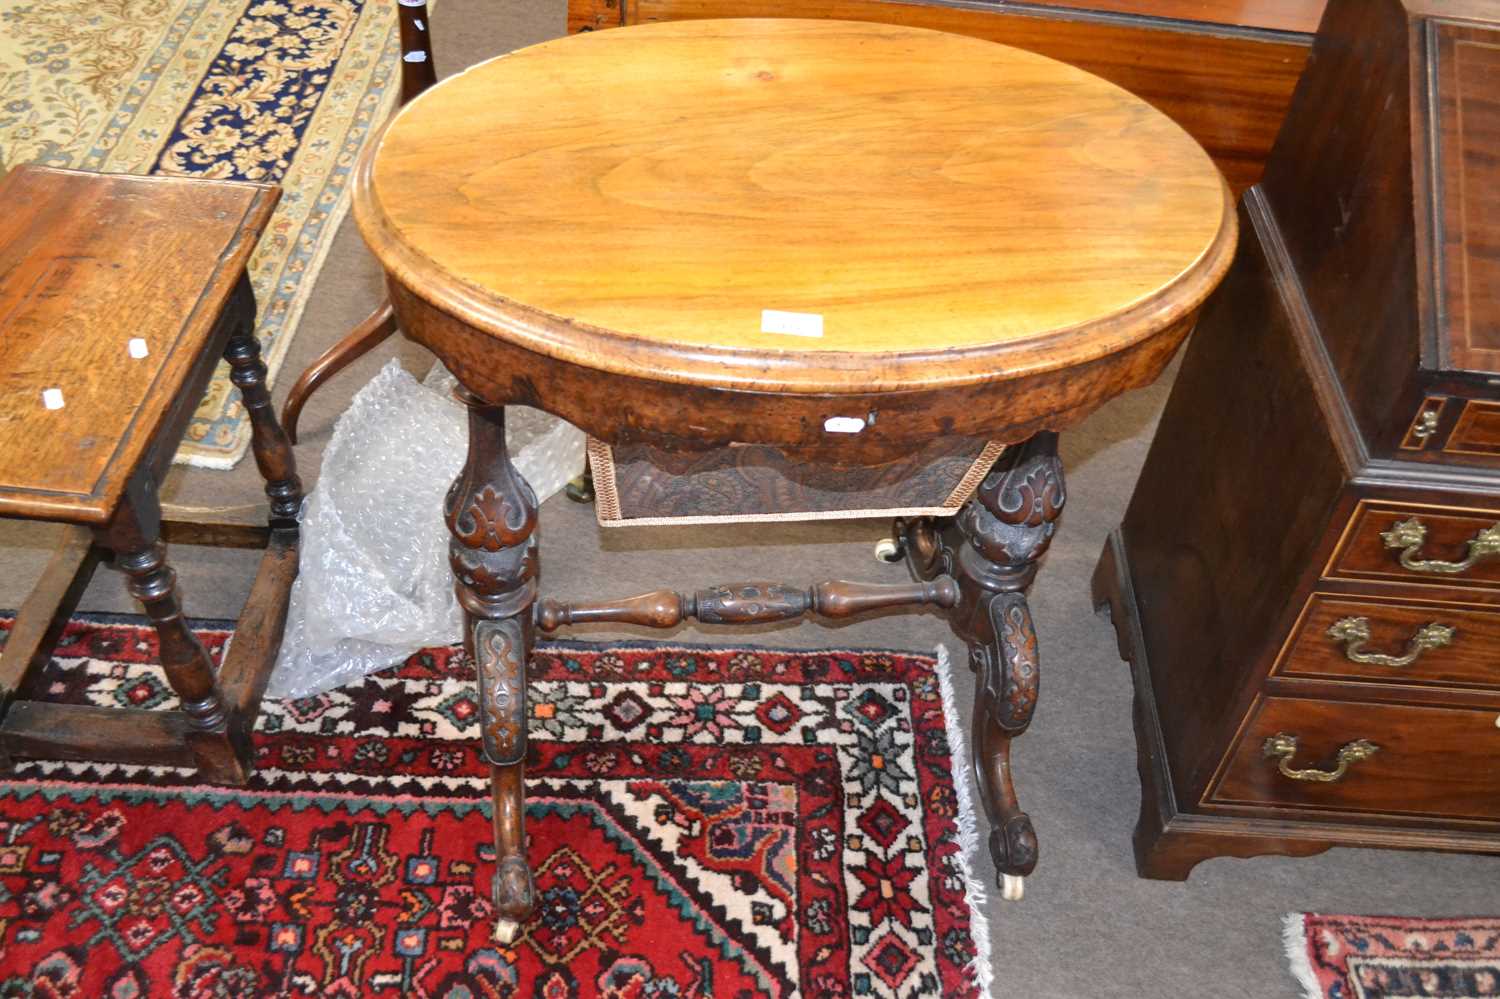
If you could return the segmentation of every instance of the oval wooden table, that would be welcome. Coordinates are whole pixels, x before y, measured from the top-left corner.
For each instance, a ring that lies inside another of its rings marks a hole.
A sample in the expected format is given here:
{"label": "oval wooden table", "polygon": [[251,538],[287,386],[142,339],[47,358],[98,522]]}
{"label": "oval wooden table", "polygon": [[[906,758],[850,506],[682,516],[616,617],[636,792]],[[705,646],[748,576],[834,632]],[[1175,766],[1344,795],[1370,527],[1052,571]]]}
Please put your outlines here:
{"label": "oval wooden table", "polygon": [[[1148,104],[1085,72],[1020,50],[925,30],[834,21],[737,20],[656,24],[549,41],[481,64],[428,90],[401,111],[363,157],[354,198],[359,228],[382,264],[402,331],[432,349],[462,382],[470,409],[469,459],[446,499],[453,565],[481,691],[484,750],[493,767],[498,935],[508,941],[532,910],[532,884],[524,856],[525,661],[535,632],[589,619],[670,626],[689,616],[716,622],[777,620],[807,612],[836,616],[905,602],[944,605],[980,679],[973,730],[975,771],[992,827],[990,847],[1008,896],[1036,863],[1036,838],[1010,784],[1009,741],[1027,727],[1037,692],[1036,640],[1024,597],[1065,500],[1055,434],[1118,393],[1157,378],[1228,265],[1237,235],[1233,203],[1219,173],[1193,139]],[[905,586],[744,584],[585,605],[537,599],[536,501],[505,453],[503,405],[530,404],[568,419],[604,441],[693,450],[754,441],[845,466],[879,462],[937,437],[982,435],[1012,443],[957,518],[899,525],[919,582]]]}

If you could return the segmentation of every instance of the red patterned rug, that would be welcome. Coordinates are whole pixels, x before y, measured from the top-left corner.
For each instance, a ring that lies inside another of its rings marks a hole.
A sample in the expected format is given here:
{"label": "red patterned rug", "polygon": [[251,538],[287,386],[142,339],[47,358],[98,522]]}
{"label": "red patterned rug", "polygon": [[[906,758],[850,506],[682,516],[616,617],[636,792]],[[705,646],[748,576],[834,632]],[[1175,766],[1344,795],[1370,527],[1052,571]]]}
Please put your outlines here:
{"label": "red patterned rug", "polygon": [[1307,999],[1456,999],[1500,996],[1500,918],[1419,919],[1398,917],[1307,914],[1289,914],[1285,926],[1285,942],[1290,963]]}
{"label": "red patterned rug", "polygon": [[[244,790],[198,784],[184,771],[115,765],[28,761],[0,785],[0,994],[69,997],[603,997],[614,999],[975,995],[976,922],[958,829],[973,822],[955,791],[939,662],[906,653],[552,644],[534,656],[527,817],[541,913],[510,948],[492,943],[487,892],[493,862],[471,672],[460,650],[432,649],[362,683],[296,702],[267,703],[256,738],[258,775]],[[174,699],[154,666],[155,634],[132,619],[94,617],[71,624],[51,665],[25,693],[54,700],[168,708]],[[224,629],[199,632],[217,658],[230,636]]]}

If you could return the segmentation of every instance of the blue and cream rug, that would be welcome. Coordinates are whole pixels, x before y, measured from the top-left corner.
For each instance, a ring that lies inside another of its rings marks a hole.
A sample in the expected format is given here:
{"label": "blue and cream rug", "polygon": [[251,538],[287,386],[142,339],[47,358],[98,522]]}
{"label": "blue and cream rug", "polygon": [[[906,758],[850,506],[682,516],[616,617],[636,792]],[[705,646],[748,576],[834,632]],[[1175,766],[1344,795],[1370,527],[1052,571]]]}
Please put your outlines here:
{"label": "blue and cream rug", "polygon": [[[179,175],[278,182],[286,192],[249,266],[260,311],[257,333],[273,378],[283,359],[348,202],[347,183],[361,146],[393,106],[399,87],[394,3],[386,0],[0,0],[0,166],[29,162],[108,172]],[[244,413],[222,365],[178,452],[179,462],[226,469],[243,457],[250,434]]]}

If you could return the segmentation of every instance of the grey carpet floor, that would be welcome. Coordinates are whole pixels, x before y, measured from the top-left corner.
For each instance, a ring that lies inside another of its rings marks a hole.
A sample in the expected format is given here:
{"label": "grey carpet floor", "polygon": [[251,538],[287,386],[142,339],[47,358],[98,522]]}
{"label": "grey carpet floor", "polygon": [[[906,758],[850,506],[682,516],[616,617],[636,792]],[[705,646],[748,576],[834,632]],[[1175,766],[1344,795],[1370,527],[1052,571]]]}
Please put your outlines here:
{"label": "grey carpet floor", "polygon": [[[1018,905],[991,900],[989,916],[997,995],[1043,999],[1104,996],[1292,997],[1297,993],[1280,950],[1281,915],[1291,910],[1428,915],[1486,914],[1496,912],[1497,861],[1486,858],[1340,849],[1311,859],[1214,860],[1203,864],[1183,885],[1136,878],[1129,844],[1139,802],[1127,667],[1118,659],[1110,623],[1090,608],[1089,577],[1108,531],[1117,523],[1130,496],[1168,386],[1166,380],[1117,400],[1063,438],[1069,481],[1069,507],[1031,597],[1043,658],[1042,695],[1031,730],[1016,746],[1018,790],[1039,831],[1043,858]],[[887,525],[860,521],[828,525],[599,529],[589,510],[556,497],[541,510],[544,585],[558,596],[625,594],[668,585],[686,589],[736,578],[899,580],[905,570],[876,563],[872,551]],[[440,0],[433,17],[438,70],[446,75],[486,56],[563,34],[562,0]],[[578,636],[931,650],[941,642],[960,652],[938,616],[892,614],[830,628],[806,623],[729,631],[687,626],[666,634],[596,628]],[[343,226],[275,388],[278,407],[297,372],[372,308],[380,279],[350,220]],[[256,555],[181,546],[171,552],[191,616],[234,617],[247,594]],[[298,460],[310,485],[334,421],[353,393],[392,355],[423,374],[432,358],[397,337],[326,386],[304,412]],[[261,493],[252,461],[229,472],[175,469],[163,493],[170,503],[216,508],[252,506]],[[52,534],[45,526],[4,522],[0,524],[0,606],[16,607],[43,564]],[[117,573],[101,572],[83,599],[84,611],[134,611]],[[969,673],[955,669],[960,713],[966,718],[974,694]],[[994,869],[983,854],[976,868],[991,883]]]}

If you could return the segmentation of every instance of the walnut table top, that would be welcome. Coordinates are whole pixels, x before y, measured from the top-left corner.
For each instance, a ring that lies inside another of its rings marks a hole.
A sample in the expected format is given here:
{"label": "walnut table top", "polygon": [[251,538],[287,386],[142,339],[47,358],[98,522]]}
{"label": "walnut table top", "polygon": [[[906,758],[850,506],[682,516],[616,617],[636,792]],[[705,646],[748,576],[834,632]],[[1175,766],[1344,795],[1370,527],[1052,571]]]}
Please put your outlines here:
{"label": "walnut table top", "polygon": [[[1194,140],[1149,104],[1079,69],[1005,46],[926,30],[852,22],[747,20],[663,23],[561,39],[490,60],[438,85],[404,108],[366,155],[355,195],[359,225],[389,274],[406,331],[453,362],[467,385],[492,401],[532,401],[577,420],[577,406],[557,405],[539,376],[501,386],[479,369],[480,344],[415,317],[427,307],[513,349],[507,368],[541,371],[543,358],[600,374],[701,390],[676,401],[716,410],[715,391],[858,397],[955,389],[960,425],[980,389],[1028,378],[1032,405],[1010,419],[1056,425],[1156,373],[1228,263],[1236,234],[1233,207],[1220,174]],[[668,431],[643,406],[625,429],[578,422],[608,438]],[[1093,364],[1089,385],[1067,387],[1040,377]],[[769,442],[816,444],[802,429],[768,428]],[[910,439],[939,432],[935,424],[894,431]],[[706,436],[725,437],[710,413]]]}

